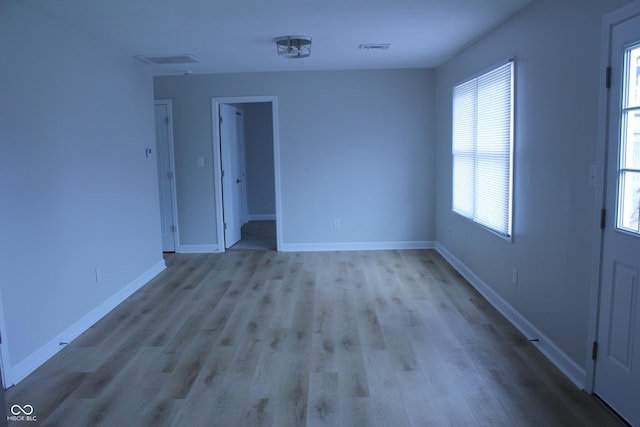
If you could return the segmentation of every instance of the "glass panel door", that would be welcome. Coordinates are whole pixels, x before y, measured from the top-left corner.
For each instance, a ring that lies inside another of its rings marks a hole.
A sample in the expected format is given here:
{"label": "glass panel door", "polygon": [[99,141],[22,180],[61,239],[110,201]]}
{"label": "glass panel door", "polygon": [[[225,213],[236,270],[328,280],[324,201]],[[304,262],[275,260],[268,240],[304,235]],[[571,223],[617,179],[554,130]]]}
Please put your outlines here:
{"label": "glass panel door", "polygon": [[620,136],[617,211],[617,228],[624,231],[640,234],[640,44],[625,49],[625,67],[623,77]]}

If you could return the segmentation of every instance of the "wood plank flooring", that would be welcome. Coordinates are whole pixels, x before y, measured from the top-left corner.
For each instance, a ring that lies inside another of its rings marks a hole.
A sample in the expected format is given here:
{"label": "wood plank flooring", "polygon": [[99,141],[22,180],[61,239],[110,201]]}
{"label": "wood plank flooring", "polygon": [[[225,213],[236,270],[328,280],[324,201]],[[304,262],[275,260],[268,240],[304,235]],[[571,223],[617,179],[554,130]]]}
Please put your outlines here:
{"label": "wood plank flooring", "polygon": [[229,251],[223,254],[168,255],[166,270],[19,384],[6,391],[7,404],[31,404],[38,421],[29,425],[58,426],[425,426],[607,426],[623,425],[595,398],[576,389],[433,250],[402,251],[279,253],[272,251]]}

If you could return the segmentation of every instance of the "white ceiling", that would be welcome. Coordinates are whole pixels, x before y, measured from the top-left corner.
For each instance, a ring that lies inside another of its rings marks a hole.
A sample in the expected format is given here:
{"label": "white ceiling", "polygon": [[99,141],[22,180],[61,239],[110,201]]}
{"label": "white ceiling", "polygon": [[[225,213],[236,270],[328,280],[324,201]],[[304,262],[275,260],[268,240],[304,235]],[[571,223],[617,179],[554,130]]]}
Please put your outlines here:
{"label": "white ceiling", "polygon": [[[528,4],[532,0],[46,0],[18,0],[31,8],[94,38],[105,40],[132,55],[164,55],[193,54],[202,60],[202,64],[153,66],[154,74],[176,74],[188,69],[196,73],[387,68],[428,68],[436,66]],[[277,56],[274,38],[285,35],[304,35],[313,37],[311,56],[303,59],[291,59]],[[388,51],[369,51],[357,49],[362,43],[391,43]]]}

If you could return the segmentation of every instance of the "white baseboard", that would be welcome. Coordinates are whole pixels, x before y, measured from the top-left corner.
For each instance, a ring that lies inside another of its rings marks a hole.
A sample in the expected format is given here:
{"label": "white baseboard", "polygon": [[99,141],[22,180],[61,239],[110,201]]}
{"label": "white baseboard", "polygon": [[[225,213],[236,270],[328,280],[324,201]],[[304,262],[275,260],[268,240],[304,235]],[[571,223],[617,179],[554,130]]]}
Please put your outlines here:
{"label": "white baseboard", "polygon": [[442,256],[446,260],[492,305],[528,339],[533,339],[537,337],[538,341],[532,343],[571,381],[580,389],[584,389],[586,384],[586,370],[570,358],[550,339],[532,324],[488,285],[483,281],[464,264],[443,246],[439,243],[435,243],[435,248]]}
{"label": "white baseboard", "polygon": [[176,250],[176,253],[183,253],[187,254],[194,253],[215,253],[220,252],[217,244],[213,244],[209,245],[179,245]]}
{"label": "white baseboard", "polygon": [[80,319],[68,328],[33,353],[28,357],[14,366],[8,368],[5,374],[6,386],[16,384],[27,376],[62,349],[61,342],[70,343],[81,334],[152,279],[167,267],[163,259],[141,275]]}
{"label": "white baseboard", "polygon": [[251,215],[247,215],[247,221],[261,221],[276,220],[276,215],[274,214],[255,214]]}
{"label": "white baseboard", "polygon": [[321,251],[347,251],[370,250],[398,250],[421,249],[433,249],[436,243],[432,241],[405,241],[403,242],[339,242],[317,243],[283,243],[279,249],[284,252],[298,252]]}

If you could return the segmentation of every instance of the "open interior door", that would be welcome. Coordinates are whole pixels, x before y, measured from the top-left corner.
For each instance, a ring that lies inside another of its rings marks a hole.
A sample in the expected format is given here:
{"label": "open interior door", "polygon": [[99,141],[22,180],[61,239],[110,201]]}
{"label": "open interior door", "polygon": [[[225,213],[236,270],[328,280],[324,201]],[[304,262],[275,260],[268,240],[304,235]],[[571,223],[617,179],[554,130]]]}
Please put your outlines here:
{"label": "open interior door", "polygon": [[223,211],[225,239],[225,248],[229,248],[239,241],[241,237],[241,198],[242,194],[241,187],[244,178],[240,166],[238,138],[237,109],[230,105],[224,104],[220,104],[219,109],[219,116],[222,174]]}

